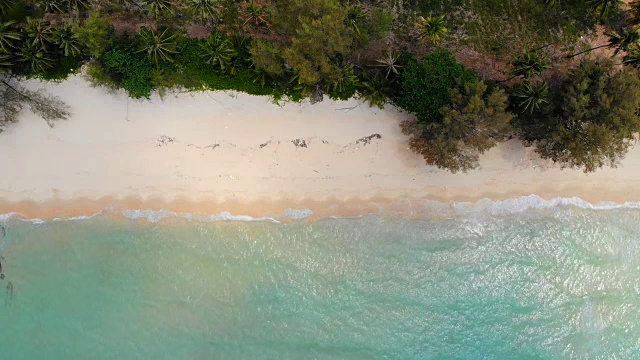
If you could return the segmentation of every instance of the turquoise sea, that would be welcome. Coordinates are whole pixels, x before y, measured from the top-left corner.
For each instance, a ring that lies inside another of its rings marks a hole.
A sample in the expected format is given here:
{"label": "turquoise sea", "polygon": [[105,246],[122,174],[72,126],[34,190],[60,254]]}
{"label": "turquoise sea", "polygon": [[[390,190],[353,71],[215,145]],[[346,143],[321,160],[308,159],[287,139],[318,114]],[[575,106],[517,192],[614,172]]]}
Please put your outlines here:
{"label": "turquoise sea", "polygon": [[[595,207],[576,200],[545,201],[532,197],[510,201],[469,204],[421,203],[419,214],[378,213],[356,218],[328,218],[312,222],[304,219],[286,222],[222,220],[229,216],[213,217],[144,212],[109,213],[88,218],[42,221],[5,217],[6,236],[0,241],[5,278],[0,284],[0,359],[629,359],[640,358],[640,208],[636,205]],[[13,293],[5,290],[8,280],[13,284]]]}

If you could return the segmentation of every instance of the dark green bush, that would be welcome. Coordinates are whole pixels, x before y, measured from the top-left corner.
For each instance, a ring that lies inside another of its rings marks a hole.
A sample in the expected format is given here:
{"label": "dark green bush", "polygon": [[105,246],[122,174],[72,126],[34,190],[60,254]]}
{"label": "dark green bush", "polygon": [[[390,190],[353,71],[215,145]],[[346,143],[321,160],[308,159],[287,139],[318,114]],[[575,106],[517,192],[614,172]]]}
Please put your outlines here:
{"label": "dark green bush", "polygon": [[107,52],[104,56],[104,64],[115,79],[123,89],[127,91],[132,98],[148,98],[153,90],[152,76],[153,68],[151,61],[146,56],[136,53],[129,49],[114,49]]}
{"label": "dark green bush", "polygon": [[456,87],[463,88],[465,83],[472,83],[476,81],[476,76],[457,61],[452,54],[444,50],[439,49],[428,55],[420,62],[413,59],[409,60],[407,68],[402,72],[401,89],[401,94],[397,105],[416,115],[419,122],[438,122],[442,121],[441,107],[451,104],[450,89]]}

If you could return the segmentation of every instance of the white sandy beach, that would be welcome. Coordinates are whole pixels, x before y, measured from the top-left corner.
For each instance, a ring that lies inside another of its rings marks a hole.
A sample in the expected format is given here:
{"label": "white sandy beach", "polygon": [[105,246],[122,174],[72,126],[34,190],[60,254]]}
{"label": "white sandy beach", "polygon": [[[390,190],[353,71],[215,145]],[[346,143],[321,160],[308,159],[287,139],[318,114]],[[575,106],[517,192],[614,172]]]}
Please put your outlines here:
{"label": "white sandy beach", "polygon": [[[0,178],[0,212],[19,212],[27,216],[54,216],[82,214],[108,206],[206,212],[229,210],[252,215],[294,207],[320,208],[332,205],[331,211],[360,212],[372,201],[379,203],[399,198],[476,201],[482,198],[502,199],[534,194],[547,198],[576,196],[591,202],[610,201],[640,201],[640,147],[633,148],[617,169],[606,168],[589,175],[573,170],[562,170],[536,158],[530,149],[525,149],[516,139],[501,145],[483,156],[480,170],[455,174],[424,165],[423,159],[409,151],[398,124],[406,115],[389,106],[382,111],[356,100],[337,102],[327,99],[315,105],[291,103],[276,106],[270,98],[223,92],[192,93],[140,101],[130,100],[122,93],[112,95],[102,88],[92,88],[78,76],[59,84],[38,84],[71,105],[73,116],[50,129],[43,120],[25,110],[20,122],[8,127],[0,136],[0,168],[3,174]],[[382,136],[365,145],[357,140],[374,134]],[[295,147],[294,140],[304,140],[307,147]]]}

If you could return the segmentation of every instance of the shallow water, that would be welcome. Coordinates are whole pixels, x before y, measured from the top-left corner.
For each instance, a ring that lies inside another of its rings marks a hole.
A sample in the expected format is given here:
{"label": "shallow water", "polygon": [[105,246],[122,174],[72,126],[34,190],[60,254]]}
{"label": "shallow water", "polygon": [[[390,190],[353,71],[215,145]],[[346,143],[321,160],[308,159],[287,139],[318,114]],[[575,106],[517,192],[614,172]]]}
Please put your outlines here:
{"label": "shallow water", "polygon": [[356,359],[377,358],[412,359],[447,358],[470,359],[548,358],[599,359],[640,358],[640,209],[591,210],[570,205],[556,205],[522,211],[489,212],[484,208],[437,216],[417,221],[381,214],[352,219],[327,219],[313,223],[299,221],[289,224],[258,222],[165,220],[155,223],[102,216],[73,221],[50,221],[36,224],[15,219],[4,222],[8,232],[2,243],[6,279],[0,283],[2,290],[10,279],[14,286],[13,296],[0,291],[0,359],[145,359],[324,358]]}

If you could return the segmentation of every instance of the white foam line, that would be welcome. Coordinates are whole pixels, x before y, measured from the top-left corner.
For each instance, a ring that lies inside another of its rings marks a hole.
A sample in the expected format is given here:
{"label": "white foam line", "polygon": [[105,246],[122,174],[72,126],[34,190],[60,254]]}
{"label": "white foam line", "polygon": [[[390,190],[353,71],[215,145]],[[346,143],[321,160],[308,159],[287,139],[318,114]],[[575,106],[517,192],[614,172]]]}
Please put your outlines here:
{"label": "white foam line", "polygon": [[[487,198],[476,202],[453,202],[447,203],[425,200],[421,203],[425,208],[442,209],[449,209],[460,215],[471,214],[475,213],[496,215],[522,212],[532,209],[549,209],[557,207],[575,207],[594,210],[640,209],[640,202],[626,202],[622,204],[611,202],[602,202],[593,204],[577,197],[565,198],[557,197],[550,200],[546,200],[536,195],[531,195],[505,200],[499,200],[495,201]],[[253,217],[246,215],[235,215],[228,212],[224,212],[217,214],[195,214],[162,210],[138,209],[140,210],[125,210],[119,211],[123,217],[133,220],[145,220],[151,223],[156,223],[166,218],[183,218],[189,220],[207,221],[211,222],[216,221],[269,222],[276,223],[281,223],[277,218],[269,217]],[[39,224],[45,223],[45,220],[38,218],[27,218],[16,212],[0,214],[0,223],[17,220]],[[303,209],[289,209],[284,209],[283,216],[293,220],[301,220],[313,215],[313,211],[307,208]],[[85,215],[66,218],[55,218],[51,221],[62,221],[85,220],[108,213],[113,213],[114,209],[110,207],[90,215]],[[365,215],[347,217],[333,216],[326,217],[331,219],[342,218],[359,218]],[[408,199],[400,199],[397,201],[405,201]]]}

